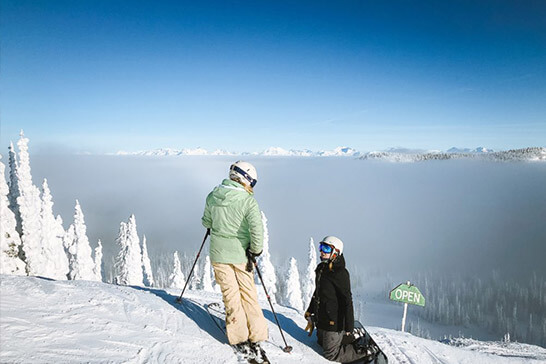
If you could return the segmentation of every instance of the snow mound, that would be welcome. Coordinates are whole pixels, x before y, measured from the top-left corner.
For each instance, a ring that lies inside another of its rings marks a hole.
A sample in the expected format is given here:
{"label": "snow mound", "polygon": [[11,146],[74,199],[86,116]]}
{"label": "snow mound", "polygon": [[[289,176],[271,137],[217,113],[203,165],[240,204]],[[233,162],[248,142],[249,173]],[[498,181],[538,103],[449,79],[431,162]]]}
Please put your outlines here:
{"label": "snow mound", "polygon": [[[56,281],[44,278],[1,275],[0,299],[0,362],[43,363],[236,363],[237,359],[224,336],[211,320],[203,306],[210,302],[221,302],[220,294],[200,291],[188,291],[182,305],[175,303],[179,290],[154,289],[134,286],[121,286],[89,281]],[[368,328],[392,363],[526,363],[546,358],[543,348],[527,346],[532,348],[521,356],[513,347],[509,357],[502,357],[506,353],[490,343],[480,343],[483,347],[478,352],[471,346],[470,350],[416,337],[409,334],[381,328]],[[301,312],[278,305],[275,306],[288,343],[295,349],[289,354],[282,351],[283,343],[267,302],[261,302],[269,327],[270,339],[263,345],[273,363],[330,363],[320,355],[321,351],[314,338],[309,338],[304,330],[306,323]],[[534,356],[527,355],[534,350]]]}

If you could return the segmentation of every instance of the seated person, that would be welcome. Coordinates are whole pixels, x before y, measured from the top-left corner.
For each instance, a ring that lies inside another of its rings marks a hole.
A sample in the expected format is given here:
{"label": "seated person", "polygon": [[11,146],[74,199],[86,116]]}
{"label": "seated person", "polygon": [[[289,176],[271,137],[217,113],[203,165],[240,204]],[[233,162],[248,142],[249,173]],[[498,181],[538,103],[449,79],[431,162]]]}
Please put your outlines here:
{"label": "seated person", "polygon": [[345,260],[343,254],[343,243],[339,238],[332,236],[327,236],[320,242],[320,255],[321,261],[316,269],[315,290],[305,316],[309,323],[306,329],[310,336],[316,324],[318,343],[323,349],[323,355],[326,359],[337,362],[347,363],[362,359],[366,362],[373,359],[376,354],[369,348],[365,348],[356,344],[355,337],[363,334],[358,330],[354,333],[354,316],[349,274],[345,266]]}

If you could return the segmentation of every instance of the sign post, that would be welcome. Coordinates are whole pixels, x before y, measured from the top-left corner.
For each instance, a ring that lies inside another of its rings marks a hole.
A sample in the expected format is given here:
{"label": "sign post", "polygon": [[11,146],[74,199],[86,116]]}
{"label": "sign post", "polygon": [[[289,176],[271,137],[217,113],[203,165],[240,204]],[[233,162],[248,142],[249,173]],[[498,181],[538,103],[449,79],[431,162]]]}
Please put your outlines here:
{"label": "sign post", "polygon": [[404,303],[404,308],[402,322],[401,331],[404,332],[405,332],[405,324],[407,315],[407,311],[408,303]]}
{"label": "sign post", "polygon": [[404,332],[407,313],[408,304],[413,304],[424,307],[425,305],[425,299],[424,297],[417,287],[411,284],[409,280],[405,283],[400,284],[396,287],[390,291],[389,297],[391,300],[404,303],[404,307],[401,330]]}

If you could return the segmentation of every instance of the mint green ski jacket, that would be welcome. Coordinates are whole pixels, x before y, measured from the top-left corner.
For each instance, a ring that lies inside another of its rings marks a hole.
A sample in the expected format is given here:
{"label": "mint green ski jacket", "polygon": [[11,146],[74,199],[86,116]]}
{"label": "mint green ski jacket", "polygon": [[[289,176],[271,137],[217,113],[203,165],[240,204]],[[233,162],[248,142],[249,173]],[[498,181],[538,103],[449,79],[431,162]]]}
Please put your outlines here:
{"label": "mint green ski jacket", "polygon": [[211,229],[210,250],[210,259],[214,263],[242,264],[247,262],[246,250],[249,246],[252,253],[260,253],[263,248],[263,228],[261,214],[258,204],[252,194],[248,192],[238,183],[229,179],[224,179],[221,184],[213,189],[206,199],[206,203],[202,219],[203,227]]}

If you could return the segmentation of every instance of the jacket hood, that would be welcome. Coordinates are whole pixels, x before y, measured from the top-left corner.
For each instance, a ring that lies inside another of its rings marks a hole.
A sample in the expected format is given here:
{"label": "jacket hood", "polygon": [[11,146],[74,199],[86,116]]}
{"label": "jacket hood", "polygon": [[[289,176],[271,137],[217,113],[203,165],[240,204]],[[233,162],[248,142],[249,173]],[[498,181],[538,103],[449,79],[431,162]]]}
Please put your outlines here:
{"label": "jacket hood", "polygon": [[215,205],[220,206],[226,206],[234,201],[245,199],[249,194],[240,184],[236,182],[229,179],[224,179],[220,185],[214,188],[212,192],[212,197]]}

